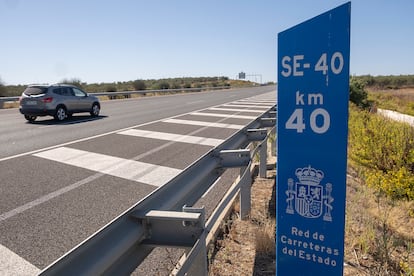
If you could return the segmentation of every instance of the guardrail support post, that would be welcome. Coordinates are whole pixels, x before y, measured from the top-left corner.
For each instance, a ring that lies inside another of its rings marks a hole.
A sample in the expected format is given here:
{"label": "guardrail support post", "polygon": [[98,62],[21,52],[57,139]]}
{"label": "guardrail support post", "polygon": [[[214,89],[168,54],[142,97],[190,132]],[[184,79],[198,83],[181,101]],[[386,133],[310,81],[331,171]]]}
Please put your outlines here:
{"label": "guardrail support post", "polygon": [[252,183],[250,169],[247,167],[242,167],[240,171],[241,171],[241,174],[244,173],[241,179],[240,178],[241,183],[240,190],[240,218],[243,220],[247,218],[250,212],[251,208],[251,185]]}
{"label": "guardrail support post", "polygon": [[267,164],[267,139],[265,139],[260,146],[259,159],[259,177],[262,178],[266,178]]}
{"label": "guardrail support post", "polygon": [[[206,235],[206,231],[203,231],[198,240],[195,246],[190,251],[186,253],[187,260],[191,260],[187,264],[187,268],[185,265],[179,270],[175,274],[174,271],[169,275],[185,276],[183,275],[203,275],[208,276],[208,260],[207,256]],[[194,213],[201,213],[201,220],[205,222],[205,211],[204,207],[198,208],[183,206],[183,212]]]}
{"label": "guardrail support post", "polygon": [[[182,276],[189,275],[200,275],[208,276],[208,260],[207,255],[206,236],[205,232],[203,232],[196,244],[190,252],[185,254],[189,257],[187,257],[187,261],[190,266],[187,271],[185,266],[175,274],[173,271],[170,275]],[[192,255],[194,255],[192,259]]]}
{"label": "guardrail support post", "polygon": [[271,135],[273,138],[271,140],[271,155],[275,157],[276,155],[277,150],[276,147],[276,128],[275,128],[271,131]]}

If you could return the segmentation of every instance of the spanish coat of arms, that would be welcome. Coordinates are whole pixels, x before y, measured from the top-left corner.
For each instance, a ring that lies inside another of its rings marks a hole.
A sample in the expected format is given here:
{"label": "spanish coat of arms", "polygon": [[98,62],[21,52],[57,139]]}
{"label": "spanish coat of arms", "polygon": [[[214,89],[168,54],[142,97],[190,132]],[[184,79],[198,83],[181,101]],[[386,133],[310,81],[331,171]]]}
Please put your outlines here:
{"label": "spanish coat of arms", "polygon": [[323,221],[332,221],[331,212],[333,208],[331,204],[334,200],[331,195],[332,191],[332,183],[327,183],[324,188],[320,183],[324,177],[324,173],[320,170],[315,169],[310,166],[296,169],[295,174],[299,182],[295,183],[292,178],[288,178],[288,189],[286,192],[287,198],[286,200],[287,204],[286,213],[293,214],[296,212],[303,217],[308,218],[319,218],[323,213]]}

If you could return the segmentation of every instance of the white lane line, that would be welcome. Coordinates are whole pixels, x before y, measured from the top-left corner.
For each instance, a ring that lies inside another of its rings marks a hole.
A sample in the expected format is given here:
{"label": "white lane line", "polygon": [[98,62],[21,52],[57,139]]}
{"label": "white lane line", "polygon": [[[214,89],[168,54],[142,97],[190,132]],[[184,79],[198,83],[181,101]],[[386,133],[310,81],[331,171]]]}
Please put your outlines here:
{"label": "white lane line", "polygon": [[225,114],[211,113],[199,112],[196,112],[188,114],[191,115],[201,116],[218,117],[231,118],[246,119],[255,119],[259,116],[255,116],[237,115]]}
{"label": "white lane line", "polygon": [[191,105],[201,103],[206,101],[203,100],[199,100],[195,101],[185,103],[188,105]]}
{"label": "white lane line", "polygon": [[0,244],[0,275],[6,276],[25,275],[37,275],[41,270],[15,253],[4,246]]}
{"label": "white lane line", "polygon": [[221,179],[221,177],[218,177],[218,178],[209,188],[202,196],[202,198],[205,198],[208,193],[212,190]]}
{"label": "white lane line", "polygon": [[162,122],[179,124],[186,125],[192,125],[210,127],[224,128],[235,129],[241,129],[245,126],[242,125],[232,124],[219,123],[200,121],[187,120],[177,119],[167,119]]}
{"label": "white lane line", "polygon": [[[238,107],[251,108],[252,106],[253,105],[241,104],[233,104],[229,103],[231,104],[224,104],[221,106],[230,107]],[[256,109],[263,109],[263,111],[267,110],[270,106],[255,106]]]}
{"label": "white lane line", "polygon": [[65,147],[61,147],[47,151],[34,154],[34,156],[43,158],[78,167],[114,176],[155,186],[162,186],[182,171],[178,169],[162,166],[150,164],[132,160],[101,154],[75,149]]}
{"label": "white lane line", "polygon": [[99,178],[105,174],[99,173],[93,175],[75,183],[65,187],[58,190],[45,195],[37,199],[27,203],[7,212],[2,214],[0,214],[0,222],[19,214],[24,212],[25,211],[41,204],[61,195],[72,190],[84,185],[94,180]]}
{"label": "white lane line", "polygon": [[171,141],[187,143],[202,145],[212,146],[214,147],[219,145],[225,141],[222,139],[218,139],[202,137],[176,134],[144,130],[134,129],[124,131],[120,132],[117,134],[125,135],[155,139]]}
{"label": "white lane line", "polygon": [[242,112],[259,113],[263,113],[264,111],[262,110],[240,109],[226,108],[215,107],[211,108],[208,108],[208,110],[219,111],[227,111]]}

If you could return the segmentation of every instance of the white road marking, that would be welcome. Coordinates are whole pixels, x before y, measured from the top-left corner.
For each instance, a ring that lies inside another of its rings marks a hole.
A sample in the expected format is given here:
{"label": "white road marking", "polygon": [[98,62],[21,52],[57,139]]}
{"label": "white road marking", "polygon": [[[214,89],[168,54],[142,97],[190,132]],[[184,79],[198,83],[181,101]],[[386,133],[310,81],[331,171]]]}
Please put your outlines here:
{"label": "white road marking", "polygon": [[161,186],[179,174],[183,170],[156,165],[141,162],[102,154],[94,153],[86,151],[64,147],[57,148],[47,151],[34,154],[35,156],[82,168],[114,176],[155,186]]}
{"label": "white road marking", "polygon": [[253,116],[239,115],[223,114],[213,113],[197,112],[193,112],[195,113],[190,113],[190,115],[202,116],[219,117],[229,118],[248,119],[252,119],[252,120],[257,118],[259,116]]}
{"label": "white road marking", "polygon": [[45,195],[39,198],[18,207],[5,213],[1,214],[0,215],[0,222],[19,214],[24,212],[25,211],[41,204],[61,195],[72,190],[84,185],[104,175],[105,174],[99,173],[98,173],[65,187],[58,190]]}
{"label": "white road marking", "polygon": [[246,102],[261,103],[265,103],[274,104],[276,99],[275,98],[271,99],[267,99],[263,98],[263,99],[256,98],[254,99],[242,99],[238,101],[241,102]]}
{"label": "white road marking", "polygon": [[218,177],[217,179],[209,188],[202,196],[202,198],[206,198],[205,197],[216,185],[221,179],[221,177]]}
{"label": "white road marking", "polygon": [[162,122],[179,124],[188,125],[204,126],[209,127],[226,128],[233,129],[241,129],[244,127],[243,125],[231,124],[218,123],[201,121],[186,120],[178,119],[167,119]]}
{"label": "white road marking", "polygon": [[[242,107],[247,108],[252,107],[252,105],[246,104],[235,104],[229,103],[231,104],[224,104],[221,106],[230,107]],[[264,110],[264,111],[270,108],[272,106],[255,106],[256,109],[259,109],[260,108]]]}
{"label": "white road marking", "polygon": [[185,104],[189,105],[201,103],[206,101],[202,100],[198,100],[196,101],[188,102]]}
{"label": "white road marking", "polygon": [[171,141],[187,143],[202,145],[213,146],[217,146],[225,141],[222,139],[209,138],[203,137],[184,135],[168,133],[152,131],[133,129],[123,131],[118,133],[118,134],[149,138],[154,139],[164,140]]}
{"label": "white road marking", "polygon": [[23,275],[27,276],[32,275],[37,275],[41,270],[15,253],[4,246],[0,244],[0,275],[7,276]]}
{"label": "white road marking", "polygon": [[255,107],[266,106],[270,107],[275,104],[271,102],[260,102],[244,101],[237,101],[233,103],[238,104],[239,104],[255,106]]}
{"label": "white road marking", "polygon": [[208,110],[219,111],[227,111],[242,112],[259,113],[263,113],[264,111],[262,110],[240,109],[226,108],[215,107],[211,108],[208,108]]}

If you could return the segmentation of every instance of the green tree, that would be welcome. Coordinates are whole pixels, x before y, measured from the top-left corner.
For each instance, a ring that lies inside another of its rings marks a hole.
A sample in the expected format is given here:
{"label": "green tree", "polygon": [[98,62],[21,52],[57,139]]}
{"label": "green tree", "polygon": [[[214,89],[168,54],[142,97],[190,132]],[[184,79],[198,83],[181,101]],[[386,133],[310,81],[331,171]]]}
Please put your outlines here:
{"label": "green tree", "polygon": [[132,86],[133,84],[134,90],[138,91],[140,90],[144,90],[146,89],[146,85],[144,81],[139,79],[138,79],[134,81],[133,80]]}
{"label": "green tree", "polygon": [[117,90],[117,88],[115,84],[108,84],[105,89],[106,92],[116,92]]}
{"label": "green tree", "polygon": [[0,78],[0,97],[2,97],[6,96],[6,90]]}
{"label": "green tree", "polygon": [[73,78],[69,79],[64,79],[60,82],[66,84],[70,84],[76,86],[80,88],[83,88],[84,83],[82,83],[80,79],[76,78]]}
{"label": "green tree", "polygon": [[368,108],[369,106],[368,99],[367,101],[368,94],[365,90],[365,86],[363,82],[359,79],[351,77],[350,82],[350,95],[349,100],[359,107],[362,108]]}
{"label": "green tree", "polygon": [[170,84],[166,81],[160,81],[158,84],[158,89],[168,89],[170,88]]}

